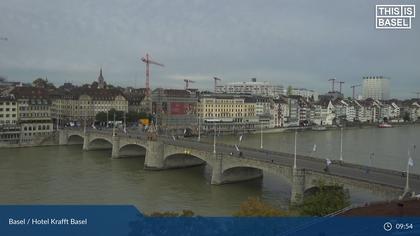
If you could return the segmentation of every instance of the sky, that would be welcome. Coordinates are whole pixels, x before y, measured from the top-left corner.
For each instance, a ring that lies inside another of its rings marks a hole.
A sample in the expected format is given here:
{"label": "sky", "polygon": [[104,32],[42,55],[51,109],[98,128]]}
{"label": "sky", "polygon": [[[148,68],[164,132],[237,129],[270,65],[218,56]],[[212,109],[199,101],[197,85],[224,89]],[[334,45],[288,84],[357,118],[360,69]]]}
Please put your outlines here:
{"label": "sky", "polygon": [[101,66],[106,81],[115,85],[145,87],[145,66],[139,59],[148,52],[153,60],[163,63],[165,67],[151,66],[151,87],[184,88],[184,78],[196,81],[190,87],[213,90],[213,76],[222,77],[222,83],[238,81],[248,81],[252,78],[277,84],[315,90],[322,94],[331,88],[330,77],[344,82],[343,89],[346,96],[351,96],[350,85],[361,84],[363,76],[382,75],[391,78],[391,96],[398,98],[414,97],[413,92],[420,91],[420,19],[413,18],[411,30],[375,30],[375,4],[416,4],[415,0],[315,0],[234,0],[150,0],[146,1],[138,0],[0,0],[0,37],[8,40],[0,40],[0,75],[11,81],[29,82],[39,77],[46,77],[57,86],[67,81],[77,84],[90,83],[97,79]]}

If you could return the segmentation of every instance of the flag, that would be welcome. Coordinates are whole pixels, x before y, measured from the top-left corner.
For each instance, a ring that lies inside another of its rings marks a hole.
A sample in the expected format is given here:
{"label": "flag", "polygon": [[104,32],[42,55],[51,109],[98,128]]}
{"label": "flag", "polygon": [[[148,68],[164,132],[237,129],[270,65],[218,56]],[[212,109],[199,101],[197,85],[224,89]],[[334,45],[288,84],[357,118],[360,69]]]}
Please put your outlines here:
{"label": "flag", "polygon": [[236,145],[234,145],[236,150],[239,152],[240,151],[238,146]]}
{"label": "flag", "polygon": [[412,158],[409,149],[408,151],[408,165],[412,167],[413,165],[414,167],[414,162]]}
{"label": "flag", "polygon": [[173,135],[172,137],[174,141],[176,140],[175,136]]}
{"label": "flag", "polygon": [[329,158],[326,158],[326,162],[327,166],[331,165],[332,162],[331,161]]}
{"label": "flag", "polygon": [[185,128],[183,134],[184,132],[184,136],[185,135],[187,131]]}
{"label": "flag", "polygon": [[315,143],[313,147],[313,152],[316,152],[317,148],[317,145]]}
{"label": "flag", "polygon": [[95,126],[93,122],[92,124],[92,128],[95,129],[97,128]]}
{"label": "flag", "polygon": [[126,132],[127,134],[127,130],[125,126],[123,130],[125,134]]}
{"label": "flag", "polygon": [[243,136],[242,134],[239,138],[239,142],[242,142]]}
{"label": "flag", "polygon": [[412,167],[414,166],[414,162],[412,158],[410,156],[408,160],[408,165]]}

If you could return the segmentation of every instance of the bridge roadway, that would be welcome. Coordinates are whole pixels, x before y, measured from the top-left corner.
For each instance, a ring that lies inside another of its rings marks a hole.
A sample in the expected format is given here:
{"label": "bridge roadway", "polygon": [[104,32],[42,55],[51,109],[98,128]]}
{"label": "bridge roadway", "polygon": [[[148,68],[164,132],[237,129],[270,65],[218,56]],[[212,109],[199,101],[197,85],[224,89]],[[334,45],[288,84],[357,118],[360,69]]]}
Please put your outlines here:
{"label": "bridge roadway", "polygon": [[[216,145],[216,156],[213,152],[213,143],[199,142],[194,139],[183,138],[174,140],[173,137],[161,136],[155,141],[146,141],[146,136],[144,132],[134,132],[126,134],[122,132],[118,132],[117,136],[113,137],[110,131],[89,130],[85,135],[83,131],[65,130],[60,136],[64,136],[66,141],[60,141],[61,144],[67,144],[69,138],[73,135],[81,136],[84,140],[84,150],[88,150],[89,143],[96,139],[105,139],[113,145],[113,157],[119,157],[119,149],[128,144],[139,145],[146,149],[145,169],[162,169],[186,167],[194,165],[207,163],[213,168],[212,184],[218,184],[245,180],[262,176],[262,171],[268,171],[286,178],[292,186],[292,201],[298,202],[305,191],[315,186],[318,179],[330,184],[337,183],[342,184],[346,187],[353,187],[367,190],[386,199],[392,199],[400,196],[404,193],[409,194],[405,189],[406,177],[404,172],[371,167],[343,162],[335,161],[329,166],[329,170],[325,172],[326,160],[308,156],[297,155],[297,169],[293,169],[294,154],[240,147],[241,155],[236,150],[234,146],[218,143]],[[420,176],[416,174],[410,174],[410,192],[420,193]],[[175,155],[183,155],[176,165],[169,165],[170,156]],[[192,156],[199,158],[199,162],[191,162]]]}

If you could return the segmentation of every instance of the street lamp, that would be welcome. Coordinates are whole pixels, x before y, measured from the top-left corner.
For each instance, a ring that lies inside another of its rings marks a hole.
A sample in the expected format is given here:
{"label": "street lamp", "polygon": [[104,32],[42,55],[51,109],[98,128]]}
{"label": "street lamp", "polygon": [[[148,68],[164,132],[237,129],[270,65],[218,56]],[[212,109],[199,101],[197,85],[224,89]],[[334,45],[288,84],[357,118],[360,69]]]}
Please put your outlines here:
{"label": "street lamp", "polygon": [[261,122],[260,124],[260,132],[261,130],[260,135],[260,148],[263,149],[263,126]]}
{"label": "street lamp", "polygon": [[107,114],[106,112],[107,116],[107,121],[106,126],[108,129],[109,125],[109,111],[107,108]]}
{"label": "street lamp", "polygon": [[116,113],[114,110],[113,119],[114,117],[113,126],[113,136],[116,136],[115,130],[116,122]]}
{"label": "street lamp", "polygon": [[199,113],[198,115],[198,142],[200,142],[201,138],[201,118]]}
{"label": "street lamp", "polygon": [[373,159],[375,155],[375,153],[373,152],[371,152],[369,158],[369,165],[367,171],[368,174],[370,170],[370,169],[373,165]]}
{"label": "street lamp", "polygon": [[343,162],[343,127],[341,127],[340,136],[340,161]]}
{"label": "street lamp", "polygon": [[213,153],[216,154],[216,126],[214,122],[214,130],[213,145]]}
{"label": "street lamp", "polygon": [[295,129],[294,144],[294,163],[293,168],[296,169],[297,167],[297,129]]}

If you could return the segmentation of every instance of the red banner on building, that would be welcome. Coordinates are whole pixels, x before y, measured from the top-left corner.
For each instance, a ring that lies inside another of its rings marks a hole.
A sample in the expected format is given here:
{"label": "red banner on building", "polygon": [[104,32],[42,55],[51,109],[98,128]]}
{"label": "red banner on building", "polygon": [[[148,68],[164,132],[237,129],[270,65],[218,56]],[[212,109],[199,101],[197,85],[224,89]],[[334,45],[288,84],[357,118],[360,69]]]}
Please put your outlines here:
{"label": "red banner on building", "polygon": [[170,106],[170,114],[173,115],[180,115],[191,114],[193,113],[193,109],[194,105],[189,103],[176,102],[172,102]]}

